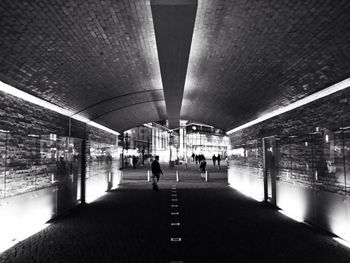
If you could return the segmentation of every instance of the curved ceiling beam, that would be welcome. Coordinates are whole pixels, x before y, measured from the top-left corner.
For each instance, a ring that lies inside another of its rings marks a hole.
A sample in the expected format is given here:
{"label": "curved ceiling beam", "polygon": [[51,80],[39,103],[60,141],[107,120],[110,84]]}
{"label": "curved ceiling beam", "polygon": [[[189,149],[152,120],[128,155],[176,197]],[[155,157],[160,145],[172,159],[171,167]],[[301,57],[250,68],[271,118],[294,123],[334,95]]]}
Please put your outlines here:
{"label": "curved ceiling beam", "polygon": [[[113,97],[99,101],[99,102],[92,104],[74,113],[74,115],[78,114],[91,108],[96,106],[107,102],[112,100],[128,96],[137,94],[149,92],[156,91],[161,91],[164,89],[149,89],[151,90],[146,90],[134,92],[124,94]],[[129,87],[132,85],[128,86]]]}
{"label": "curved ceiling beam", "polygon": [[144,101],[131,104],[129,104],[129,105],[117,108],[114,109],[99,115],[95,117],[91,118],[91,121],[93,121],[103,116],[116,111],[133,106],[141,104],[153,102],[163,101],[166,99],[162,98],[164,99],[152,100]]}

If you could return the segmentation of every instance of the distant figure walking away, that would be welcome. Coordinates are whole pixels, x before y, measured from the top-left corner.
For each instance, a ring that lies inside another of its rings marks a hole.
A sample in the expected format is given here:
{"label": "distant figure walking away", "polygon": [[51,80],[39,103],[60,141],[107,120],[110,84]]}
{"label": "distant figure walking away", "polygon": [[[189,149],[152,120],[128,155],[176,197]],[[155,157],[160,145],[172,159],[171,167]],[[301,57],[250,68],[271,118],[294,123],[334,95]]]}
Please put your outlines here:
{"label": "distant figure walking away", "polygon": [[155,160],[153,161],[151,166],[152,170],[152,182],[153,190],[155,191],[159,191],[158,185],[159,177],[160,179],[160,174],[164,174],[163,173],[160,167],[159,160],[159,156],[155,156]]}
{"label": "distant figure walking away", "polygon": [[195,162],[195,154],[193,152],[191,156],[192,156],[192,161]]}
{"label": "distant figure walking away", "polygon": [[218,167],[219,170],[220,168],[220,164],[221,158],[219,153],[216,159],[217,159]]}
{"label": "distant figure walking away", "polygon": [[215,153],[212,158],[213,164],[215,167],[216,159]]}
{"label": "distant figure walking away", "polygon": [[133,168],[136,169],[136,165],[138,161],[136,156],[133,156],[132,159]]}
{"label": "distant figure walking away", "polygon": [[201,172],[201,174],[205,173],[206,169],[206,163],[205,159],[202,159],[201,163],[200,164],[199,168]]}

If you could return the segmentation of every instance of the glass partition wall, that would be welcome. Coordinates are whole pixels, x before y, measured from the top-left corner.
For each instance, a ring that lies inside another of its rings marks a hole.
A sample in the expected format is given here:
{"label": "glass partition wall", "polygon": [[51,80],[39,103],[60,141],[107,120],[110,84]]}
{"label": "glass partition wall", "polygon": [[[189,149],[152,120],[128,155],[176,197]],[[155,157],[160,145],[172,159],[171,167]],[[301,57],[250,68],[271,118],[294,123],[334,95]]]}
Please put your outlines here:
{"label": "glass partition wall", "polygon": [[[45,189],[52,188],[57,195],[62,196],[67,200],[58,203],[64,203],[65,207],[59,209],[67,209],[75,205],[80,200],[80,195],[78,188],[81,181],[81,139],[64,137],[58,137],[54,134],[49,134],[45,135],[39,134],[30,134],[24,136],[6,131],[0,131],[0,148],[1,156],[0,165],[1,169],[0,176],[0,194],[0,202],[8,198]],[[52,213],[57,214],[56,202]]]}
{"label": "glass partition wall", "polygon": [[[316,127],[313,131],[290,135],[276,135],[247,141],[243,144],[233,146],[229,153],[229,183],[239,190],[259,200],[271,201],[294,217],[300,219],[305,220],[320,226],[350,241],[350,225],[349,221],[350,215],[349,197],[350,183],[350,127],[343,125],[337,128]],[[271,177],[271,164],[273,167],[275,176]],[[271,137],[275,142],[272,148]],[[264,184],[260,183],[264,176]],[[273,155],[273,165],[270,159]],[[265,143],[265,149],[261,144]],[[271,192],[275,187],[275,193]]]}

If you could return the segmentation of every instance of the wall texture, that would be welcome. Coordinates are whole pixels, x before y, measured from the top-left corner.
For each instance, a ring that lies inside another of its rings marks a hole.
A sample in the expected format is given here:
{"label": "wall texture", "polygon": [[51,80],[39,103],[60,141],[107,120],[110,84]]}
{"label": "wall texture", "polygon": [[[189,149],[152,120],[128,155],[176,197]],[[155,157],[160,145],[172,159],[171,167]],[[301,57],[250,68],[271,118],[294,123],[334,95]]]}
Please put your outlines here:
{"label": "wall texture", "polygon": [[[340,200],[347,200],[350,190],[350,89],[346,89],[289,112],[283,114],[237,132],[230,135],[231,144],[233,149],[230,159],[230,167],[229,176],[239,186],[243,179],[237,182],[238,170],[251,180],[262,181],[264,165],[264,159],[263,142],[264,138],[274,138],[274,151],[277,188],[277,206],[287,210],[291,207],[308,221],[319,225],[348,239],[350,238],[349,230],[339,229],[339,224],[345,224],[350,230],[350,216],[348,203]],[[306,197],[298,200],[297,195]],[[260,188],[265,186],[259,184]]]}
{"label": "wall texture", "polygon": [[[119,176],[119,156],[117,146],[118,137],[75,120],[71,120],[65,116],[4,93],[0,92],[0,213],[3,215],[0,220],[0,232],[7,234],[2,234],[0,240],[1,244],[7,240],[14,240],[20,235],[18,225],[25,229],[29,229],[38,224],[42,224],[53,217],[65,213],[78,204],[81,198],[82,166],[82,155],[86,156],[86,186],[86,194],[92,200],[101,195],[107,190],[113,187],[113,175]],[[85,139],[87,147],[85,154],[82,151],[82,144]]]}

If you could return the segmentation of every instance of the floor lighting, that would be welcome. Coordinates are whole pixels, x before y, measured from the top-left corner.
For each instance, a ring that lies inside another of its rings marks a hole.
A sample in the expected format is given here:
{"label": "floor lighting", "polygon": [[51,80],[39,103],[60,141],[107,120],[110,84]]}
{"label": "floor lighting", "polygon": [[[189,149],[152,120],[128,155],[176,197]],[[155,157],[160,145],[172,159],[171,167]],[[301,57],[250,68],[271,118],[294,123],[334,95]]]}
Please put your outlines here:
{"label": "floor lighting", "polygon": [[349,248],[350,248],[350,242],[340,238],[338,237],[336,237],[332,239],[334,239],[334,240],[343,245]]}
{"label": "floor lighting", "polygon": [[304,221],[302,217],[300,217],[300,215],[289,213],[291,212],[287,212],[283,210],[279,210],[280,213],[298,222],[303,223]]}

